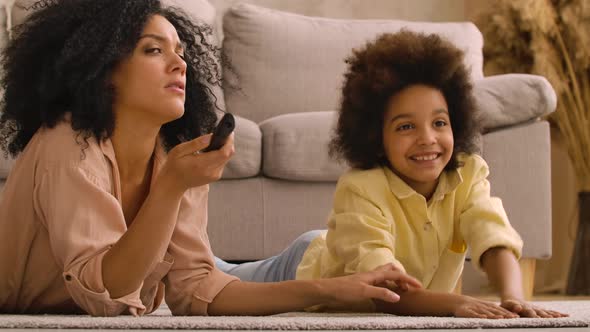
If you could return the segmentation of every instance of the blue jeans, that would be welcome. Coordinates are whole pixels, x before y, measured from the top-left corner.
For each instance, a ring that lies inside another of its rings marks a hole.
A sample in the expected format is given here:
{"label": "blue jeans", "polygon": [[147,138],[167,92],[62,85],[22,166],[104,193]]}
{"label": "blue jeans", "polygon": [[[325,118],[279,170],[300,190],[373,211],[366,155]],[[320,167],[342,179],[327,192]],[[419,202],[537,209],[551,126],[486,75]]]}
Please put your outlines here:
{"label": "blue jeans", "polygon": [[215,263],[217,268],[226,273],[238,277],[243,281],[260,282],[276,282],[295,279],[297,267],[301,261],[304,254],[311,241],[324,232],[321,230],[315,230],[304,233],[291,243],[291,245],[278,255],[262,260],[238,264],[229,263],[215,257]]}

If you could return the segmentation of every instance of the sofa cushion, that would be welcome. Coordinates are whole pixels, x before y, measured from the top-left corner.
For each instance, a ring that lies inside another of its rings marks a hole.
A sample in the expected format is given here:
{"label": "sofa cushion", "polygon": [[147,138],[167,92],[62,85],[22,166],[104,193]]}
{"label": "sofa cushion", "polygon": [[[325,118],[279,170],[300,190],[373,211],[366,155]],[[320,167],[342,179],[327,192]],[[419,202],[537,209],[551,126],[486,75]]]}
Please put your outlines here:
{"label": "sofa cushion", "polygon": [[205,23],[213,27],[214,26],[216,13],[215,8],[206,0],[192,0],[188,1],[184,0],[162,0],[163,4],[169,6],[180,7],[195,19],[201,20]]}
{"label": "sofa cushion", "polygon": [[[369,40],[375,39],[377,35],[386,32],[396,32],[403,28],[429,33],[440,33],[466,52],[465,64],[471,69],[473,79],[483,78],[482,68],[483,58],[482,53],[483,39],[479,30],[471,23],[428,23],[393,20],[350,20],[310,17],[263,8],[248,4],[239,4],[226,11],[223,20],[224,37],[223,52],[230,60],[240,89],[225,89],[227,110],[258,122],[282,114],[331,110],[337,109],[345,67],[344,59],[350,55],[353,48],[362,46]],[[227,70],[226,74],[232,74],[232,70]],[[227,75],[230,80],[235,75]]]}
{"label": "sofa cushion", "polygon": [[259,174],[261,166],[262,138],[262,134],[257,124],[247,119],[235,115],[235,123],[234,137],[235,153],[226,166],[222,178],[227,179],[232,179],[252,177]]}
{"label": "sofa cushion", "polygon": [[[11,16],[6,14],[10,12],[10,8],[11,4],[7,0],[4,4],[0,3],[0,50],[4,49],[8,40],[8,29],[11,23]],[[3,180],[7,177],[10,170],[14,162],[13,159],[8,156],[5,156],[5,154],[0,148],[0,182],[3,186]]]}
{"label": "sofa cushion", "polygon": [[0,150],[0,180],[7,178],[8,175],[14,163],[14,158],[13,160],[10,156],[6,156],[4,152]]}
{"label": "sofa cushion", "polygon": [[474,82],[474,93],[478,109],[480,112],[484,129],[489,130],[525,122],[544,116],[554,111],[556,107],[557,99],[556,95],[551,85],[544,77],[540,76],[524,74],[508,74],[487,77]]}
{"label": "sofa cushion", "polygon": [[277,116],[262,122],[260,126],[263,136],[263,172],[266,176],[283,179],[305,181],[335,181],[347,168],[345,164],[332,159],[328,156],[328,143],[332,135],[333,128],[338,116],[337,112],[310,112],[306,113],[294,113]]}

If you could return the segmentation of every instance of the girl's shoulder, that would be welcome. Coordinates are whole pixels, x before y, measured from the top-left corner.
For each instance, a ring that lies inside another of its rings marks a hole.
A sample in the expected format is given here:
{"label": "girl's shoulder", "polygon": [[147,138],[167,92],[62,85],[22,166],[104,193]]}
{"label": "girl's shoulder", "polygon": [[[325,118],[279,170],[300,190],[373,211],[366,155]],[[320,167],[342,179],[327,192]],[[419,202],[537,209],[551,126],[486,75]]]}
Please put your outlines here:
{"label": "girl's shoulder", "polygon": [[352,169],[343,174],[338,180],[337,191],[347,190],[348,191],[354,191],[363,194],[363,195],[377,192],[388,191],[388,181],[384,169],[381,167],[364,170],[360,169]]}
{"label": "girl's shoulder", "polygon": [[365,170],[361,169],[351,169],[346,172],[340,177],[338,182],[349,183],[356,183],[361,184],[369,182],[379,181],[385,178],[385,174],[383,168],[378,167],[374,168]]}
{"label": "girl's shoulder", "polygon": [[458,155],[458,159],[461,165],[458,169],[458,171],[463,179],[464,180],[484,178],[489,175],[489,167],[487,163],[484,158],[477,154],[470,154],[462,153]]}

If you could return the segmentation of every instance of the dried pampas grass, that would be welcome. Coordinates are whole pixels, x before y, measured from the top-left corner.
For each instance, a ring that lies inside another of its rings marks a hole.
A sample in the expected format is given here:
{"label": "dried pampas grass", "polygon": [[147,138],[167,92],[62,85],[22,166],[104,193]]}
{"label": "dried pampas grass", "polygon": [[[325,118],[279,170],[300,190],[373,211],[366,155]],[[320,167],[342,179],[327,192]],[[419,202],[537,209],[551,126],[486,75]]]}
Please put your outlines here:
{"label": "dried pampas grass", "polygon": [[482,32],[485,40],[484,55],[486,62],[484,68],[486,75],[491,75],[515,72],[538,74],[544,76],[551,82],[558,96],[557,111],[548,118],[559,128],[566,140],[566,145],[578,179],[579,191],[590,191],[590,0],[497,0],[491,8],[479,16],[476,23]]}

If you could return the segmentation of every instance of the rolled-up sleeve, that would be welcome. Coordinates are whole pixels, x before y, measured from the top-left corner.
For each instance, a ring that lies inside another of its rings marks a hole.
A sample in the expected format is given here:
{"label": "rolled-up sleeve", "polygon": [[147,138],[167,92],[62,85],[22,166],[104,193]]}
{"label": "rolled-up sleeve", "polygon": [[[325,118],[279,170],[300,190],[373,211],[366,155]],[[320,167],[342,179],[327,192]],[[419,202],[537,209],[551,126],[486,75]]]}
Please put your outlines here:
{"label": "rolled-up sleeve", "polygon": [[384,216],[378,205],[373,202],[358,188],[346,181],[341,181],[337,187],[334,200],[333,211],[328,223],[329,231],[326,238],[326,244],[331,256],[336,257],[344,263],[345,274],[370,271],[384,264],[393,263],[404,272],[404,266],[395,258],[395,225]]}
{"label": "rolled-up sleeve", "polygon": [[164,280],[166,285],[166,301],[174,315],[208,315],[208,306],[222,289],[229,283],[239,279],[228,275],[216,269],[207,233],[207,208],[208,186],[201,186],[187,191],[182,199],[178,219],[169,248],[169,252],[174,258],[174,263]]}
{"label": "rolled-up sleeve", "polygon": [[117,242],[126,230],[124,217],[120,205],[114,196],[107,189],[109,184],[80,167],[75,162],[67,165],[53,165],[44,170],[39,177],[34,193],[35,208],[48,232],[51,249],[57,262],[63,269],[63,276],[66,288],[77,305],[89,314],[95,316],[114,316],[126,312],[136,315],[144,314],[146,308],[140,299],[141,286],[136,290],[122,297],[113,299],[105,288],[102,278],[102,265],[103,257],[112,245]]}
{"label": "rolled-up sleeve", "polygon": [[471,179],[472,183],[463,209],[460,216],[460,231],[470,249],[472,261],[475,268],[481,271],[481,256],[489,249],[496,247],[504,247],[510,249],[515,255],[517,259],[521,258],[523,243],[521,237],[511,225],[502,204],[502,202],[499,198],[490,196],[490,185],[487,179],[489,172],[488,166],[483,159],[479,157],[475,157],[464,166],[472,169],[473,178]]}

